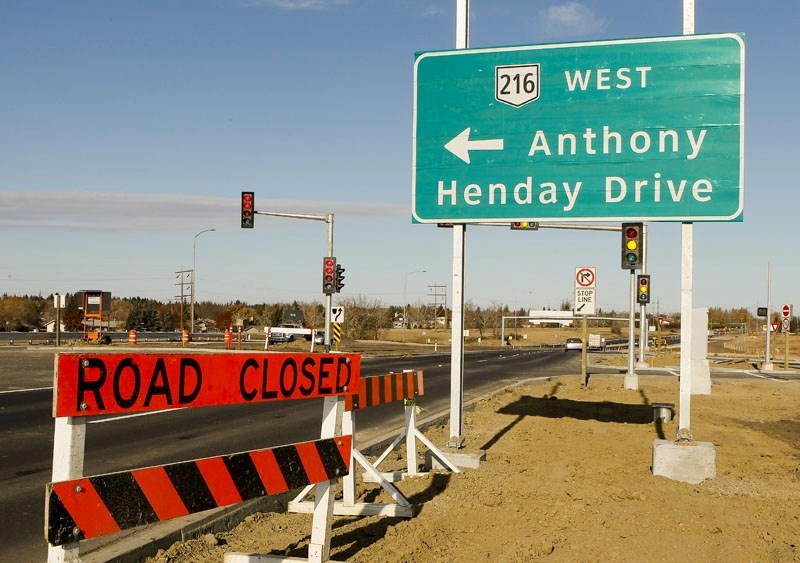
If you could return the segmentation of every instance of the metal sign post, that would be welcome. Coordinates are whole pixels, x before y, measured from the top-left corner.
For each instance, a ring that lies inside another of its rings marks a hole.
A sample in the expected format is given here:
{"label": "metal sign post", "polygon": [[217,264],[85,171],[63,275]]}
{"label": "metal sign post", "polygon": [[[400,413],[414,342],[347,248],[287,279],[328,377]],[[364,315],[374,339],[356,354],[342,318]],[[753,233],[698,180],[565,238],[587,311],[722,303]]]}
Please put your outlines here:
{"label": "metal sign post", "polygon": [[596,268],[592,267],[577,267],[575,270],[575,296],[573,309],[575,315],[580,315],[582,320],[582,341],[581,364],[581,379],[583,387],[588,384],[587,371],[588,325],[588,315],[596,315]]}
{"label": "metal sign post", "polygon": [[781,311],[782,316],[781,323],[781,329],[784,335],[784,369],[788,369],[789,355],[789,334],[791,325],[792,309],[793,309],[792,305],[784,304]]}

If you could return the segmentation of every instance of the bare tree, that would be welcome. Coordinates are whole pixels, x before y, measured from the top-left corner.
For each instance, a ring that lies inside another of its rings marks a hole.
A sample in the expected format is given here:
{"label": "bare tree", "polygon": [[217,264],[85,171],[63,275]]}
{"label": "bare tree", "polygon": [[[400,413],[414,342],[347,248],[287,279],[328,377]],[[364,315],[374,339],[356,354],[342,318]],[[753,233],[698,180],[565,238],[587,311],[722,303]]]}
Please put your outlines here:
{"label": "bare tree", "polygon": [[360,296],[340,298],[338,304],[345,308],[344,335],[349,338],[379,339],[381,330],[386,329],[391,326],[383,306],[380,301],[361,295]]}

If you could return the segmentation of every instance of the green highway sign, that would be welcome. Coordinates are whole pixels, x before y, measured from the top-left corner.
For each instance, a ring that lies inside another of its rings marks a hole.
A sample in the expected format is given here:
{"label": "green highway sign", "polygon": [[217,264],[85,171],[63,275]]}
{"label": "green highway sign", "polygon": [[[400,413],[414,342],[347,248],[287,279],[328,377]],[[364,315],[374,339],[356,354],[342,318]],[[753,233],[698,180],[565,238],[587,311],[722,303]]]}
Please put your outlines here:
{"label": "green highway sign", "polygon": [[546,45],[469,49],[418,53],[415,58],[412,176],[412,220],[425,223],[460,223],[498,221],[742,221],[743,208],[744,38],[739,34],[717,34]]}

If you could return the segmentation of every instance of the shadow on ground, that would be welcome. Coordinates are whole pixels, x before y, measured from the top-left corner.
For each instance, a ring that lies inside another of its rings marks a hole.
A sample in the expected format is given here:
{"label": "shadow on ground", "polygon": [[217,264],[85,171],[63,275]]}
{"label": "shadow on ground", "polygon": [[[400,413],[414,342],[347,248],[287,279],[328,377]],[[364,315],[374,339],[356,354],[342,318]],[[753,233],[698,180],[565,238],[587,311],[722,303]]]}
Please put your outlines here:
{"label": "shadow on ground", "polygon": [[619,403],[606,401],[580,401],[569,399],[559,399],[556,394],[561,384],[556,384],[549,393],[545,394],[541,397],[523,396],[516,401],[498,410],[498,414],[516,415],[516,418],[489,440],[481,449],[488,450],[525,417],[530,416],[553,418],[571,418],[579,420],[591,420],[608,423],[653,424],[659,439],[664,439],[663,423],[661,419],[654,420],[653,406],[643,391],[638,391],[642,399],[642,404]]}

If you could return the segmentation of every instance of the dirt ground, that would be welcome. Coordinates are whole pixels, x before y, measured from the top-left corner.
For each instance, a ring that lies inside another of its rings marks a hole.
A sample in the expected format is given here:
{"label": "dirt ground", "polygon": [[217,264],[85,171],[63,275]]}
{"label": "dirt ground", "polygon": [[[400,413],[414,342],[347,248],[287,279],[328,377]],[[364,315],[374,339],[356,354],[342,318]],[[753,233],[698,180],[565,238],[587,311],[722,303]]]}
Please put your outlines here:
{"label": "dirt ground", "polygon": [[[332,539],[332,560],[362,562],[504,561],[614,562],[668,561],[783,562],[800,560],[800,380],[742,379],[715,379],[711,395],[691,397],[691,430],[694,440],[716,444],[716,477],[695,485],[654,476],[651,471],[653,439],[675,437],[677,417],[662,425],[653,422],[651,402],[678,402],[678,380],[668,376],[639,376],[639,390],[624,390],[622,376],[593,376],[583,389],[577,376],[533,382],[481,401],[463,418],[467,450],[485,449],[486,459],[479,468],[455,474],[440,470],[398,483],[398,488],[419,507],[419,514],[409,519],[382,517],[335,517]],[[231,551],[305,557],[311,529],[311,515],[261,512],[248,518],[232,531],[177,544],[148,561],[155,563],[222,561],[225,553]],[[389,502],[390,498],[375,485],[361,483],[361,500]],[[436,445],[447,443],[448,426],[426,428],[425,434]],[[382,470],[406,466],[401,451],[382,464]]]}

